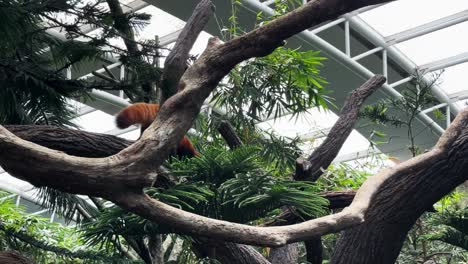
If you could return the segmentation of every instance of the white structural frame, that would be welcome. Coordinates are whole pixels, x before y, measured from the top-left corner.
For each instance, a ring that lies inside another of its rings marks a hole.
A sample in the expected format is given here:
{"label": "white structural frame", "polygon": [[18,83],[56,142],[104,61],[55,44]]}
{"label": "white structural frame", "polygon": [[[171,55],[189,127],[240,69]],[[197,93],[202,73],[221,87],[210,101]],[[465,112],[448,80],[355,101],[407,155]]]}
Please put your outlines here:
{"label": "white structural frame", "polygon": [[[468,21],[468,10],[463,11],[404,31],[392,35],[385,38],[372,28],[357,15],[382,5],[376,5],[367,7],[345,15],[333,21],[329,22],[311,30],[307,30],[300,33],[300,36],[327,52],[363,76],[368,77],[374,75],[371,71],[358,62],[358,60],[378,52],[382,52],[382,74],[387,77],[388,67],[388,57],[390,57],[405,70],[407,71],[409,76],[391,84],[385,84],[383,87],[389,94],[397,98],[403,97],[395,88],[414,79],[413,74],[418,72],[425,73],[443,69],[452,66],[460,64],[468,61],[468,52],[419,66],[416,65],[393,45],[422,36],[463,22]],[[344,23],[345,52],[341,51],[323,39],[317,36],[316,34],[337,25]],[[351,27],[377,47],[351,58],[350,31]],[[456,114],[462,109],[443,91],[439,87],[435,86],[432,91],[437,98],[446,108],[447,127],[451,119],[450,114],[452,113]],[[261,11],[270,15],[274,15],[274,10],[269,7],[270,2],[261,2],[258,0],[242,0],[247,6],[257,11]],[[418,112],[419,119],[434,129],[437,133],[441,133],[445,130],[426,114],[438,108],[431,108]]]}
{"label": "white structural frame", "polygon": [[[357,16],[362,10],[344,15],[335,21],[329,22],[335,25],[345,21],[349,21],[351,27],[356,30],[369,40],[378,46],[382,46],[383,56],[384,63],[387,61],[387,54],[395,60],[402,60],[401,63],[410,66],[410,69],[404,69],[413,74],[415,67],[407,57],[403,63],[403,54],[393,47],[387,47],[383,38],[379,34]],[[323,29],[328,29],[327,25],[322,25],[321,27],[313,30],[306,30],[298,34],[304,41],[312,43],[320,49],[328,53],[353,70],[364,78],[369,78],[375,75],[374,73],[356,60],[320,37],[315,35]],[[258,0],[240,0],[250,8],[256,11],[261,11],[265,14],[270,15],[274,15],[274,10]],[[425,113],[419,112],[417,117],[429,126],[440,135],[445,130],[441,127]],[[383,87],[385,91],[395,98],[402,98],[402,95],[390,85],[384,83]],[[449,102],[448,96],[439,91],[434,93],[440,101]],[[382,72],[385,76],[386,72],[387,63],[383,67]],[[459,109],[454,106],[454,112],[458,113]],[[351,45],[345,42],[346,47]],[[345,41],[349,41],[349,38],[345,38]],[[365,11],[369,10],[370,6]]]}

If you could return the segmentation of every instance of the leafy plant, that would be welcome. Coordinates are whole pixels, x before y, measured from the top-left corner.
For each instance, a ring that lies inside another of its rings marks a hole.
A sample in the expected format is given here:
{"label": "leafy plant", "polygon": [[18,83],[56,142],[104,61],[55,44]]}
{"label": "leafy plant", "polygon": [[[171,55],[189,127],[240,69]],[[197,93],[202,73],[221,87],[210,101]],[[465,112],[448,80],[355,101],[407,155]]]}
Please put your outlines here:
{"label": "leafy plant", "polygon": [[107,252],[100,252],[95,248],[86,246],[74,227],[65,227],[57,223],[51,223],[48,219],[33,215],[29,215],[24,212],[24,208],[16,206],[12,199],[5,199],[8,193],[2,193],[0,196],[5,198],[0,201],[0,250],[17,250],[30,257],[38,263],[50,263],[49,261],[53,259],[62,263],[132,263],[121,256]]}
{"label": "leafy plant", "polygon": [[289,113],[295,114],[306,111],[312,107],[320,107],[327,108],[331,102],[323,85],[327,83],[320,75],[320,68],[325,58],[319,56],[319,51],[309,51],[301,52],[297,50],[279,48],[271,54],[262,58],[257,58],[235,68],[229,75],[226,83],[222,84],[213,94],[212,100],[216,106],[226,108],[227,112],[240,119],[247,117],[258,121],[267,118],[276,118]]}
{"label": "leafy plant", "polygon": [[[401,98],[388,97],[372,105],[368,105],[360,112],[360,116],[368,119],[375,124],[390,125],[396,127],[406,127],[408,136],[410,143],[408,147],[413,157],[421,154],[421,151],[415,143],[415,138],[423,131],[415,131],[414,122],[421,109],[427,108],[437,102],[431,91],[432,87],[437,84],[442,73],[438,73],[430,76],[429,81],[428,81],[418,74],[415,75],[415,86],[408,86],[401,92],[402,96]],[[403,115],[392,114],[391,111],[397,109],[399,113],[403,113]],[[434,117],[440,117],[440,111],[436,112]]]}
{"label": "leafy plant", "polygon": [[[243,223],[260,220],[276,209],[286,206],[292,206],[305,217],[313,217],[325,214],[328,201],[318,195],[318,189],[313,183],[286,180],[273,176],[269,171],[263,171],[264,163],[259,157],[259,148],[252,146],[243,146],[231,151],[221,147],[212,146],[204,149],[202,156],[189,159],[175,160],[168,164],[172,174],[178,178],[179,183],[167,188],[149,188],[145,191],[150,196],[163,202],[182,209],[210,217]],[[95,221],[85,223],[83,229],[85,240],[91,245],[111,246],[114,236],[133,237],[146,237],[155,234],[176,232],[163,225],[153,223],[133,214],[124,211],[118,207],[112,206],[104,210]]]}

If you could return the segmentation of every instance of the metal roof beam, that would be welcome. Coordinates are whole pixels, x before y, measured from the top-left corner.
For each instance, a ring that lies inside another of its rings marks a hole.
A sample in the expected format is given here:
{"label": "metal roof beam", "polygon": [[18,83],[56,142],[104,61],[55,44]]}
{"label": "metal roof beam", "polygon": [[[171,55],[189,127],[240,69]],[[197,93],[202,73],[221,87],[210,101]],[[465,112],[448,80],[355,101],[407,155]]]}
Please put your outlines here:
{"label": "metal roof beam", "polygon": [[[416,70],[416,66],[409,58],[396,48],[392,46],[388,46],[383,37],[358,16],[354,16],[349,18],[352,27],[364,37],[365,37],[375,45],[377,46],[386,47],[389,57],[392,59],[406,71],[411,74]],[[452,103],[446,93],[437,86],[432,87],[432,93],[436,96],[439,101],[443,102],[448,103],[451,109],[452,113],[456,114],[461,110],[458,106]],[[419,113],[418,116],[428,124],[434,128],[440,133],[444,132],[440,126],[424,113]],[[391,90],[389,91],[393,94],[398,98],[402,96],[397,92],[399,95],[395,94]],[[423,76],[423,80],[428,81],[428,79]],[[387,91],[386,85],[384,87]],[[392,90],[396,91],[392,87]]]}
{"label": "metal roof beam", "polygon": [[335,158],[333,162],[334,163],[344,162],[351,161],[359,159],[366,158],[373,155],[377,155],[384,154],[380,152],[380,151],[372,149],[366,149],[368,150],[364,150],[351,153],[347,154],[341,155]]}
{"label": "metal roof beam", "polygon": [[417,69],[423,73],[435,71],[443,69],[463,63],[468,62],[468,52],[466,52],[453,56],[449,57],[436,61],[428,63],[423,65],[417,66]]}
{"label": "metal roof beam", "polygon": [[436,20],[430,22],[407,30],[385,37],[385,41],[389,46],[415,38],[421,36],[443,29],[466,21],[468,20],[468,10],[464,10],[464,11]]}

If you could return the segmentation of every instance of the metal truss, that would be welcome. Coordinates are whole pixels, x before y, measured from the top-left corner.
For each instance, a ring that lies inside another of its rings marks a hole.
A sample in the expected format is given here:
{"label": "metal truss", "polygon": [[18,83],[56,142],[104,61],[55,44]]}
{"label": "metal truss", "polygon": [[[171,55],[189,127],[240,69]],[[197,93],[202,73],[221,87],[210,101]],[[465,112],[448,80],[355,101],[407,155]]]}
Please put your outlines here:
{"label": "metal truss", "polygon": [[[409,76],[390,84],[385,84],[383,87],[389,94],[396,98],[401,98],[402,96],[395,88],[400,85],[407,83],[413,80],[414,73],[423,71],[428,72],[438,70],[468,61],[468,53],[459,54],[459,55],[424,65],[420,66],[416,65],[397,49],[393,45],[461,23],[468,20],[468,10],[424,24],[420,26],[389,36],[385,38],[372,28],[359,17],[359,14],[380,6],[381,5],[368,7],[352,12],[341,17],[334,21],[322,24],[315,28],[301,32],[300,36],[330,54],[349,67],[365,77],[370,77],[375,74],[359,62],[359,60],[376,53],[381,53],[382,57],[382,69],[380,73],[387,77],[388,73],[388,59],[389,57],[407,71]],[[316,35],[318,33],[340,24],[344,25],[345,50],[342,51]],[[351,28],[359,33],[369,41],[375,45],[376,47],[361,54],[351,57],[351,51],[350,30]],[[449,125],[451,113],[457,114],[460,110],[459,106],[455,104],[453,100],[438,87],[434,87],[433,93],[442,103],[439,107],[446,107],[446,113]],[[242,0],[247,6],[257,11],[261,11],[266,14],[273,15],[274,13],[273,9],[268,6],[274,3],[270,1],[261,2],[258,0]],[[430,108],[418,113],[419,119],[425,123],[438,133],[441,133],[445,130],[426,114],[437,108]]]}

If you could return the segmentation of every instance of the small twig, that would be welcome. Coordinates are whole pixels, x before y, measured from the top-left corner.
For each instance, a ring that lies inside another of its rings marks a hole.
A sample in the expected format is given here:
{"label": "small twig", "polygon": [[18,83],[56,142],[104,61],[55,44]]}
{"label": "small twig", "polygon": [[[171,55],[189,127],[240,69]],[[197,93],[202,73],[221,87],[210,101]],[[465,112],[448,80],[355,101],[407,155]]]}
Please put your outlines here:
{"label": "small twig", "polygon": [[93,75],[102,79],[110,82],[113,83],[117,84],[120,83],[118,80],[112,78],[102,74],[95,71],[92,71],[92,73]]}
{"label": "small twig", "polygon": [[107,74],[113,79],[116,80],[118,80],[114,74],[110,71],[106,65],[102,65]]}

